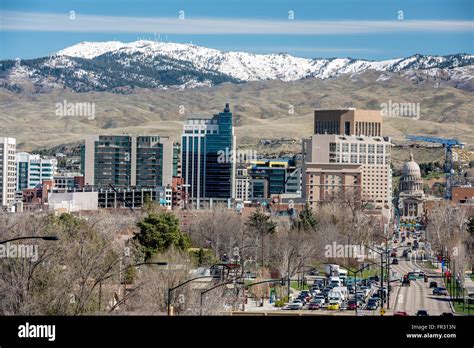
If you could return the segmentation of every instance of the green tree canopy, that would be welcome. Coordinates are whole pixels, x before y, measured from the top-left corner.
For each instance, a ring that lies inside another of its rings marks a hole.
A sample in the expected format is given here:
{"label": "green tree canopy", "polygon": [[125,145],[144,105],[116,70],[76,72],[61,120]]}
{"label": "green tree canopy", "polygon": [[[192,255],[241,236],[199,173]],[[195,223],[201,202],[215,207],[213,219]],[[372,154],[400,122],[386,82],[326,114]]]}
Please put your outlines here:
{"label": "green tree canopy", "polygon": [[163,252],[172,246],[180,250],[185,250],[189,248],[190,242],[189,237],[180,231],[178,218],[172,213],[166,212],[161,212],[157,213],[149,213],[147,217],[138,222],[138,226],[140,230],[134,237],[133,239],[138,242],[141,250],[144,254],[146,260],[158,253]]}

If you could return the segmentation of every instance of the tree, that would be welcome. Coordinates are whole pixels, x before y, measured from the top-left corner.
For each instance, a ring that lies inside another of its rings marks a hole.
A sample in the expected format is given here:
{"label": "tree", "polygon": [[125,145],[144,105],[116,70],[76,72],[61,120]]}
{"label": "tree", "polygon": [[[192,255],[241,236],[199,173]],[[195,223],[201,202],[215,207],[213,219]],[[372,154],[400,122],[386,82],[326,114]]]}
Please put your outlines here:
{"label": "tree", "polygon": [[300,231],[313,231],[317,228],[318,224],[318,219],[317,221],[315,214],[307,202],[304,207],[301,212],[300,212],[296,221],[296,228]]}
{"label": "tree", "polygon": [[255,238],[257,246],[260,239],[261,249],[261,264],[263,267],[264,259],[264,245],[263,240],[266,235],[273,234],[276,230],[276,224],[271,218],[271,216],[266,214],[259,209],[261,208],[257,208],[250,216],[248,220],[245,224],[248,230]]}
{"label": "tree", "polygon": [[139,227],[140,231],[132,238],[139,243],[139,248],[144,254],[146,261],[158,253],[163,252],[171,247],[174,247],[179,250],[186,250],[190,244],[189,237],[180,231],[179,222],[178,218],[173,214],[169,212],[163,212],[159,213],[149,213],[147,217],[138,222],[137,226]]}

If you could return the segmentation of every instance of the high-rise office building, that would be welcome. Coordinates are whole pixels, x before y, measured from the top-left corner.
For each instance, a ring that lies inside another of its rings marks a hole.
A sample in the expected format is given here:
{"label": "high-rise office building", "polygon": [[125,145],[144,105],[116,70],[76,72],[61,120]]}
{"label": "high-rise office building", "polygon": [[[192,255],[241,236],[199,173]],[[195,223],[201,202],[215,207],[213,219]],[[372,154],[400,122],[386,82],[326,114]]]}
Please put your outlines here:
{"label": "high-rise office building", "polygon": [[234,197],[235,185],[235,153],[236,139],[234,133],[233,118],[228,103],[223,111],[209,119],[199,118],[191,118],[186,121],[183,127],[181,150],[181,162],[182,174],[186,195],[189,199],[198,201],[203,198],[229,199]]}
{"label": "high-rise office building", "polygon": [[392,196],[391,147],[390,137],[340,136],[342,135],[334,135],[313,135],[311,139],[305,140],[305,159],[303,167],[305,186],[303,192],[307,202],[314,206],[318,203],[330,199],[338,199],[337,195],[344,194],[346,200],[348,194],[355,200],[363,201],[370,204],[376,209],[390,209]]}
{"label": "high-rise office building", "polygon": [[15,199],[16,183],[16,138],[0,137],[0,202],[2,207],[7,207],[13,203]]}
{"label": "high-rise office building", "polygon": [[322,110],[315,110],[314,115],[314,134],[326,134],[368,136],[382,136],[382,127],[383,119],[380,110],[359,110],[351,108],[346,109]]}
{"label": "high-rise office building", "polygon": [[106,186],[110,184],[119,187],[137,186],[142,187],[171,186],[173,173],[173,142],[168,138],[155,135],[138,136],[122,135],[97,135],[86,137],[85,144],[82,149],[82,169],[84,176],[84,184],[92,186]]}
{"label": "high-rise office building", "polygon": [[24,152],[19,152],[16,157],[17,167],[17,191],[21,191],[24,189],[30,189],[34,188],[44,180],[53,180],[54,175],[56,174],[57,166],[57,160],[54,158],[41,158],[41,156],[36,154],[31,154]]}

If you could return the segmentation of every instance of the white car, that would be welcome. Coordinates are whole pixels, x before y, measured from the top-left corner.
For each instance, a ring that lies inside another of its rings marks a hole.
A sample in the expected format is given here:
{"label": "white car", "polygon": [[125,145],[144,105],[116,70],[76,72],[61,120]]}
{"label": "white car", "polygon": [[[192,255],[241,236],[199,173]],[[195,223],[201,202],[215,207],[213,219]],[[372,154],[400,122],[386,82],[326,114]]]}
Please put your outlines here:
{"label": "white car", "polygon": [[294,300],[293,302],[288,305],[288,309],[293,310],[299,310],[303,308],[303,304],[301,300]]}
{"label": "white car", "polygon": [[323,295],[317,295],[313,298],[313,302],[319,303],[321,305],[325,304],[325,299]]}

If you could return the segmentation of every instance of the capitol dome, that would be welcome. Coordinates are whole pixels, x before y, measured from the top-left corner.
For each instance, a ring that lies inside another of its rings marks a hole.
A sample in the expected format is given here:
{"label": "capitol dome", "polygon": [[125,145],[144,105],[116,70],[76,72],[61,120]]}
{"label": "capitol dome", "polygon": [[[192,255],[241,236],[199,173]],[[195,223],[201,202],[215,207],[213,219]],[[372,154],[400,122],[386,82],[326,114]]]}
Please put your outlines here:
{"label": "capitol dome", "polygon": [[413,154],[411,152],[410,157],[410,161],[407,162],[403,165],[402,174],[403,177],[409,176],[415,178],[421,178],[421,173],[419,165],[415,162],[413,158]]}
{"label": "capitol dome", "polygon": [[402,174],[400,180],[400,192],[418,192],[423,191],[423,180],[421,176],[421,171],[419,165],[415,162],[413,158],[413,154],[410,154],[410,160],[403,165]]}

